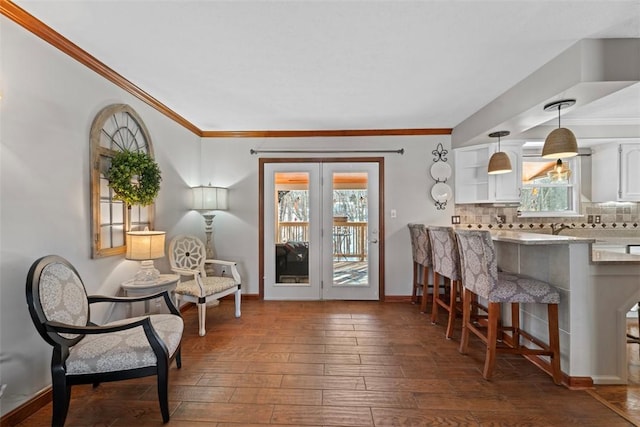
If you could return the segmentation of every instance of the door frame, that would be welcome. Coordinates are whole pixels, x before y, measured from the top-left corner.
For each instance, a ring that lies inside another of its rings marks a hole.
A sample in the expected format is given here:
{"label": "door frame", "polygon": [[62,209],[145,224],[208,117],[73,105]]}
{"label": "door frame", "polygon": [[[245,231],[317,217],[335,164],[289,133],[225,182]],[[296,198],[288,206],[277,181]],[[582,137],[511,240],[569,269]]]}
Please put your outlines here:
{"label": "door frame", "polygon": [[259,292],[258,298],[264,301],[264,233],[265,229],[264,218],[265,209],[264,190],[264,168],[267,163],[378,163],[379,197],[378,205],[379,215],[378,225],[379,235],[378,251],[379,301],[381,302],[385,300],[385,282],[384,278],[385,266],[385,260],[384,256],[385,252],[384,203],[384,157],[338,157],[334,158],[318,157],[299,158],[259,158],[259,223],[258,250],[259,254],[258,258],[259,264],[258,276]]}

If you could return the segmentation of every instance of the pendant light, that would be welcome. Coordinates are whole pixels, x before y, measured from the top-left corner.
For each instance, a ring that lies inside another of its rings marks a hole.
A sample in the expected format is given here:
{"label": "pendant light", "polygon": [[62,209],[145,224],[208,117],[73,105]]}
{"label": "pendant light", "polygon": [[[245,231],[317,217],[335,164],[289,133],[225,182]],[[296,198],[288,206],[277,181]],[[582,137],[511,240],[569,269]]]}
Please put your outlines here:
{"label": "pendant light", "polygon": [[511,163],[509,157],[505,152],[501,152],[500,143],[500,138],[508,135],[511,133],[508,131],[499,131],[488,134],[488,136],[493,138],[498,137],[498,150],[491,157],[489,161],[488,168],[488,174],[499,174],[508,173],[512,171]]}
{"label": "pendant light", "polygon": [[560,127],[560,109],[574,105],[576,101],[575,99],[567,99],[550,103],[544,106],[544,111],[552,111],[557,109],[558,113],[558,128],[554,130],[546,137],[542,152],[542,158],[564,158],[576,156],[578,153],[577,141],[575,136],[569,129]]}

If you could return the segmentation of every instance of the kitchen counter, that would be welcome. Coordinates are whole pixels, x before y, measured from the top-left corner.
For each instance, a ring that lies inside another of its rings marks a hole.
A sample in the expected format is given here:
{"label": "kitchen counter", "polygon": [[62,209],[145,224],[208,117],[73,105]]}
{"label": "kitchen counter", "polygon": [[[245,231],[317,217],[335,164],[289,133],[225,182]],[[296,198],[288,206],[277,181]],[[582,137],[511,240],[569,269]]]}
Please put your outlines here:
{"label": "kitchen counter", "polygon": [[[546,246],[550,245],[579,244],[591,244],[591,251],[590,263],[595,264],[640,264],[640,254],[629,254],[625,253],[624,248],[628,245],[640,245],[640,238],[632,238],[601,237],[595,238],[561,235],[557,235],[507,230],[491,231],[494,242],[505,242],[516,243],[520,245],[542,245]],[[605,246],[619,246],[619,250],[614,251]]]}
{"label": "kitchen counter", "polygon": [[491,234],[494,241],[499,241],[516,243],[526,245],[548,245],[563,244],[586,243],[595,243],[597,239],[560,235],[545,234],[528,232],[501,230],[499,231],[492,231]]}
{"label": "kitchen counter", "polygon": [[[523,274],[551,284],[560,292],[559,320],[560,334],[561,366],[570,387],[589,387],[595,384],[626,384],[628,376],[626,356],[626,314],[640,299],[640,255],[612,251],[593,249],[599,239],[501,230],[492,232],[499,267],[503,270]],[[535,335],[546,341],[547,318],[545,310],[534,304],[520,304],[520,321]],[[501,314],[507,323],[511,318],[509,310],[504,309]]]}

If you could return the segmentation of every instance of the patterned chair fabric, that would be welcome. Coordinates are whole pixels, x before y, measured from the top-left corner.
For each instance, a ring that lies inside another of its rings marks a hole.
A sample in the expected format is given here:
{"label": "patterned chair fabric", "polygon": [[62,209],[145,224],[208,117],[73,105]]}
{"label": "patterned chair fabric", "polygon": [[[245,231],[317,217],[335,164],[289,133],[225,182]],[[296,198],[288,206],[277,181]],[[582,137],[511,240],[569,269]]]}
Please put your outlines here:
{"label": "patterned chair fabric", "polygon": [[431,249],[426,225],[422,224],[414,224],[410,223],[408,226],[410,233],[413,263],[413,287],[411,301],[415,304],[418,300],[418,289],[422,288],[422,294],[420,308],[422,312],[426,312],[428,288],[430,287],[428,280],[428,272],[432,265],[432,260]]}
{"label": "patterned chair fabric", "polygon": [[[71,264],[62,257],[51,255],[38,259],[31,267],[27,276],[26,294],[30,315],[39,334],[54,347],[51,366],[53,395],[53,410],[52,425],[63,425],[67,413],[71,386],[75,384],[97,384],[101,382],[157,375],[159,399],[163,419],[166,423],[169,419],[167,391],[169,363],[175,358],[177,366],[181,367],[180,346],[183,330],[183,320],[167,292],[149,296],[129,298],[100,296],[88,296],[82,280]],[[95,302],[128,303],[150,300],[162,296],[169,309],[170,314],[156,314],[119,320],[102,325],[96,325],[90,321],[90,304]]]}
{"label": "patterned chair fabric", "polygon": [[458,230],[456,234],[460,250],[462,277],[463,286],[475,294],[493,302],[541,303],[550,304],[558,304],[560,300],[559,293],[548,283],[521,275],[507,272],[498,272],[496,255],[494,246],[489,231],[479,230]]}
{"label": "patterned chair fabric", "polygon": [[428,231],[431,246],[433,262],[433,268],[436,273],[452,280],[457,281],[461,279],[459,268],[460,263],[455,234],[453,228],[449,227],[429,226]]}
{"label": "patterned chair fabric", "polygon": [[428,236],[427,227],[423,224],[408,224],[410,232],[411,239],[413,260],[414,262],[423,266],[431,267],[432,263],[431,246]]}
{"label": "patterned chair fabric", "polygon": [[[172,271],[188,279],[180,281],[174,292],[178,300],[190,301],[197,304],[199,313],[199,335],[203,337],[206,333],[205,325],[206,313],[206,305],[208,301],[216,300],[232,293],[235,293],[235,317],[241,317],[241,279],[235,262],[228,261],[207,259],[205,246],[201,240],[194,236],[188,235],[179,235],[172,239],[169,245],[169,259]],[[232,276],[208,276],[205,269],[206,263],[220,266],[229,272]]]}

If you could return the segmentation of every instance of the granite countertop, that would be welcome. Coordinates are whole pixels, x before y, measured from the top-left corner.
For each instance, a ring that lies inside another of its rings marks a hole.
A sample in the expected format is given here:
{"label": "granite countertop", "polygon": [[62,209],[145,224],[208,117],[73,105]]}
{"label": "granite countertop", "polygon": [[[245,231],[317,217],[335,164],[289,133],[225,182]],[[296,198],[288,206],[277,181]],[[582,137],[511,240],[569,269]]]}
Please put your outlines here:
{"label": "granite countertop", "polygon": [[499,231],[492,231],[491,234],[494,241],[498,241],[516,243],[526,245],[542,245],[588,243],[595,243],[597,239],[562,235],[555,235],[526,232],[502,230]]}
{"label": "granite countertop", "polygon": [[601,250],[597,250],[592,250],[591,262],[594,264],[640,264],[640,254],[631,254],[609,251]]}

